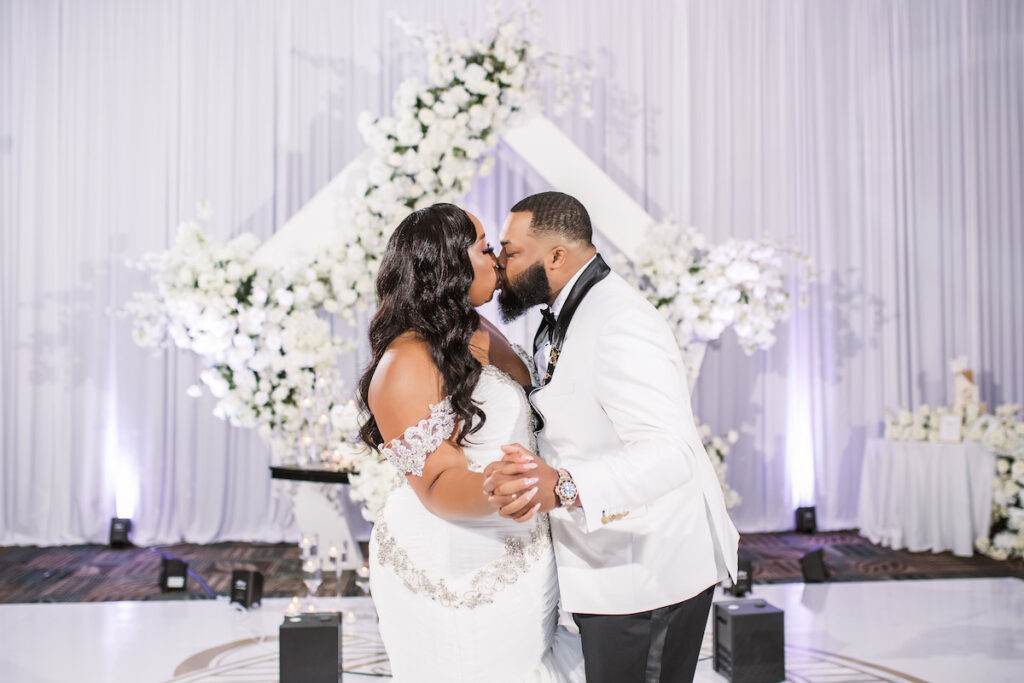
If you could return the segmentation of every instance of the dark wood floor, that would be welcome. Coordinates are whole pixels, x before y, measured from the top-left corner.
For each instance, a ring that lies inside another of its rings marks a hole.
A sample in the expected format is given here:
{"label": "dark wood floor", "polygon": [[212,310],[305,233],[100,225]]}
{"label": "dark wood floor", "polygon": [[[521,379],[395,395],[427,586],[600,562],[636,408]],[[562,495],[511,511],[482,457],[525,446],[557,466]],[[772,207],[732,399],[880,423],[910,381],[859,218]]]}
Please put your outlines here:
{"label": "dark wood floor", "polygon": [[[153,549],[132,547],[121,549],[95,545],[52,547],[0,547],[0,602],[58,602],[209,598],[209,594],[197,579],[190,577],[184,592],[162,592],[159,587],[161,556]],[[778,533],[743,534],[740,549],[754,561],[754,583],[802,582],[799,558],[813,548],[821,547],[833,581],[848,581],[1013,576],[1024,579],[1024,563],[1019,560],[1000,562],[981,556],[958,558],[949,553],[916,553],[896,551],[871,544],[853,530],[814,534]],[[228,594],[233,569],[255,569],[264,575],[264,595],[271,598],[304,595],[296,544],[259,544],[232,542],[206,545],[183,544],[159,547],[160,553],[187,561],[190,570],[218,594]],[[347,595],[360,594],[352,571],[342,576],[342,592]],[[325,577],[320,595],[336,594],[337,583],[334,577]]]}
{"label": "dark wood floor", "polygon": [[829,581],[903,580],[949,578],[998,577],[1015,577],[1024,579],[1024,563],[1020,559],[999,561],[977,554],[972,557],[956,557],[951,553],[913,552],[886,548],[873,544],[853,530],[805,534],[790,532],[743,534],[740,543],[741,551],[751,557],[754,563],[754,583],[777,583],[800,582],[803,578],[799,560],[802,555],[817,548],[822,548],[826,565],[831,573]]}

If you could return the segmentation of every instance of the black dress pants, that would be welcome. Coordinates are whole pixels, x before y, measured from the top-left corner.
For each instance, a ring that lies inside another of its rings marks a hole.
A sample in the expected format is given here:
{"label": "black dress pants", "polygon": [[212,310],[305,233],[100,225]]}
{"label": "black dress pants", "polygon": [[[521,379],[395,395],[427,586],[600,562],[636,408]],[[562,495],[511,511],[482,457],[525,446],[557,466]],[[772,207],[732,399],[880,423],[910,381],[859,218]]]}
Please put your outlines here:
{"label": "black dress pants", "polygon": [[710,610],[714,589],[713,585],[696,596],[679,603],[640,613],[620,615],[573,614],[581,633],[587,683],[690,683],[693,678]]}

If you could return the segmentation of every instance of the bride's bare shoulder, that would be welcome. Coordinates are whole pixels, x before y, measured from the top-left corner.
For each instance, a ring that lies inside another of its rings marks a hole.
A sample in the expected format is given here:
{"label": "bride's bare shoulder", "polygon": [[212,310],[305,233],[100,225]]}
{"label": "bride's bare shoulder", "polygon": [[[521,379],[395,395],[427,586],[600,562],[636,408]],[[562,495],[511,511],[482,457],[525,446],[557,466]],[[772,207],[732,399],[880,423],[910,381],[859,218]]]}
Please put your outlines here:
{"label": "bride's bare shoulder", "polygon": [[375,406],[389,406],[409,402],[439,402],[442,397],[443,378],[433,360],[429,347],[424,339],[413,332],[407,332],[395,338],[384,352],[373,374],[368,393],[368,402],[372,411],[377,412]]}
{"label": "bride's bare shoulder", "polygon": [[429,347],[425,339],[417,332],[410,330],[399,335],[392,340],[386,349],[384,355],[394,357],[399,355],[403,356],[420,355],[426,354],[429,358]]}

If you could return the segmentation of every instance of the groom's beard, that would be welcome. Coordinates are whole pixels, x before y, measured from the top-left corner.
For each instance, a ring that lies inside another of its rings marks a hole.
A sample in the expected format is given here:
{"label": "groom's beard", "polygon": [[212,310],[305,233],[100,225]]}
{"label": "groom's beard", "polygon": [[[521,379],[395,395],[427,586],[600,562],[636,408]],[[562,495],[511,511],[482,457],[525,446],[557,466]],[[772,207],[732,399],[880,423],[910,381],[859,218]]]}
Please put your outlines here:
{"label": "groom's beard", "polygon": [[534,306],[546,303],[550,298],[551,290],[543,262],[537,262],[531,266],[515,280],[505,280],[498,298],[498,303],[501,316],[504,322],[508,323],[522,315],[525,311]]}

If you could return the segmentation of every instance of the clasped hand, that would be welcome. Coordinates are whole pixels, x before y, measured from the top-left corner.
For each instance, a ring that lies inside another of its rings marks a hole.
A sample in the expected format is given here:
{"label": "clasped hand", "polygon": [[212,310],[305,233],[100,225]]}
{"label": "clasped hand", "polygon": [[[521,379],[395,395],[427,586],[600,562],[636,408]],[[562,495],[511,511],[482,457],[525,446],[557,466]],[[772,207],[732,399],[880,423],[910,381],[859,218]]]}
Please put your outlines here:
{"label": "clasped hand", "polygon": [[484,470],[484,492],[490,502],[498,511],[501,516],[523,523],[538,514],[552,510],[557,504],[554,490],[558,480],[558,472],[518,443],[501,446],[505,456],[500,460],[490,463]]}

